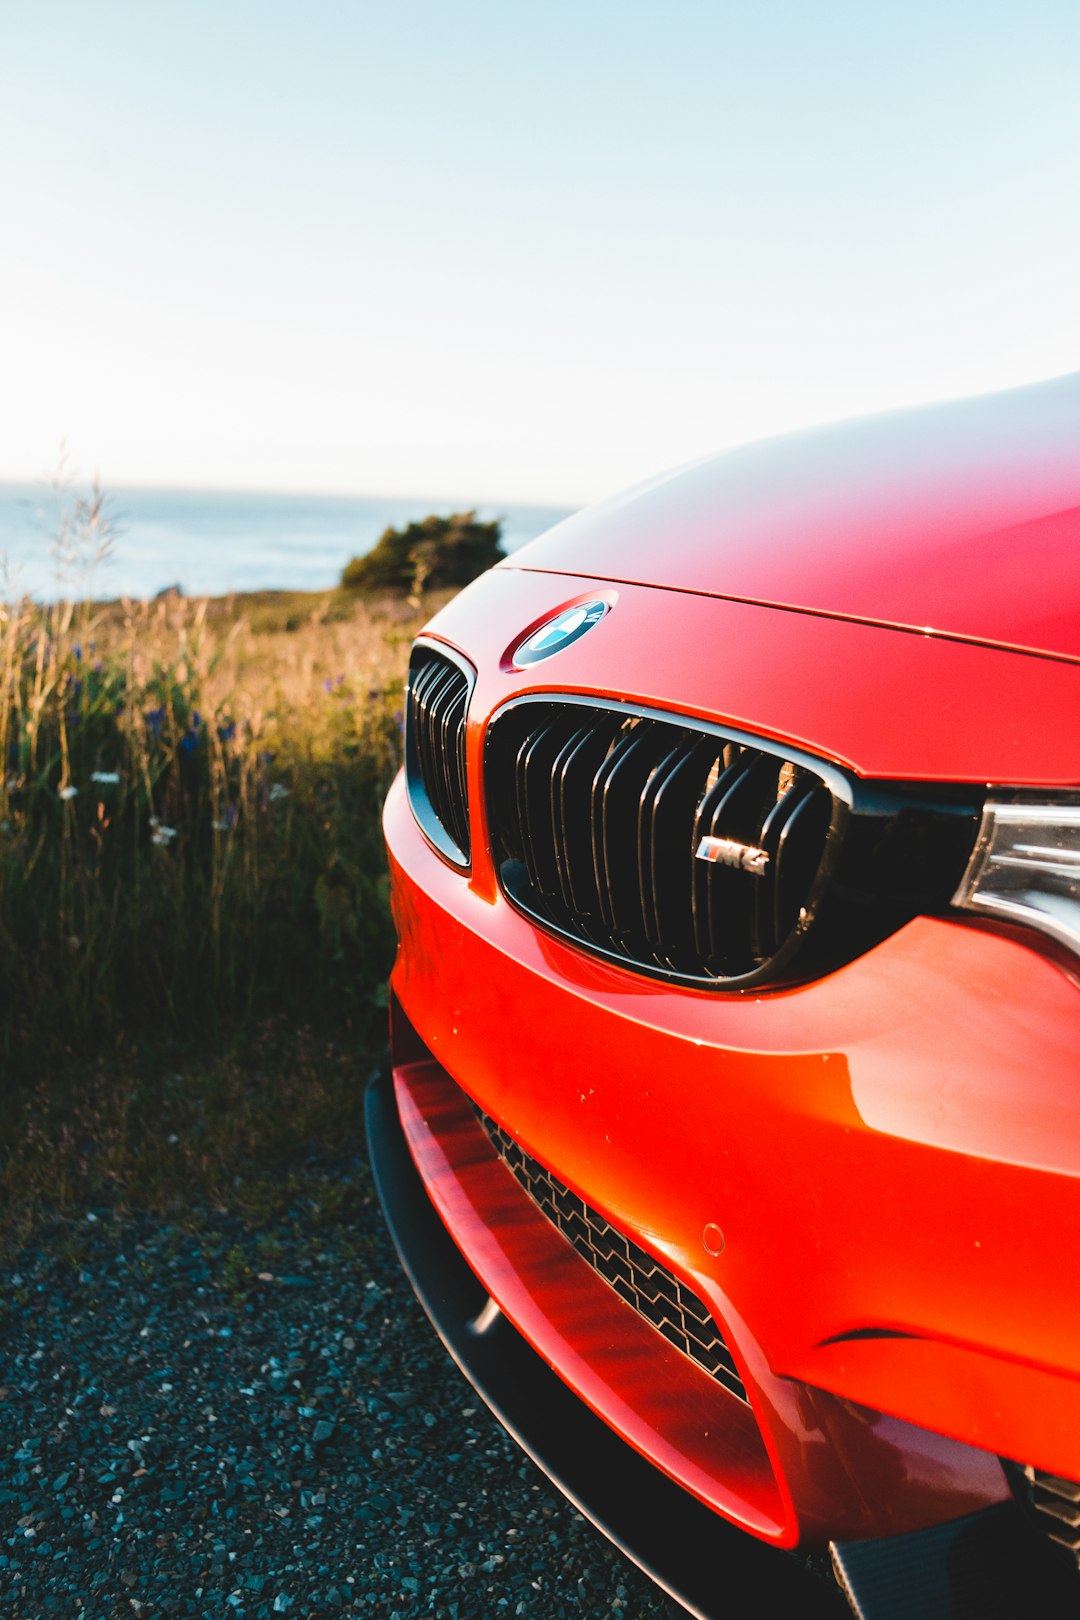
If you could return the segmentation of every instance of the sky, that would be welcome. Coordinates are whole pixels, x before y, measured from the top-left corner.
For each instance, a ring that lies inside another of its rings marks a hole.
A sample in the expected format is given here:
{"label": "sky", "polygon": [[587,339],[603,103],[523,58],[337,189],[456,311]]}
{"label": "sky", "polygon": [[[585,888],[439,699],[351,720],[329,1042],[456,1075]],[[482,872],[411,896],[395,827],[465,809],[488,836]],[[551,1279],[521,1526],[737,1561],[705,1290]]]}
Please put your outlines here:
{"label": "sky", "polygon": [[306,0],[9,2],[0,6],[0,481],[33,479],[54,469],[59,452],[109,485],[272,489],[579,505],[717,448],[837,417],[1006,386],[1080,368],[1080,7],[1075,0],[904,0],[904,4],[795,0],[515,4],[513,0]]}

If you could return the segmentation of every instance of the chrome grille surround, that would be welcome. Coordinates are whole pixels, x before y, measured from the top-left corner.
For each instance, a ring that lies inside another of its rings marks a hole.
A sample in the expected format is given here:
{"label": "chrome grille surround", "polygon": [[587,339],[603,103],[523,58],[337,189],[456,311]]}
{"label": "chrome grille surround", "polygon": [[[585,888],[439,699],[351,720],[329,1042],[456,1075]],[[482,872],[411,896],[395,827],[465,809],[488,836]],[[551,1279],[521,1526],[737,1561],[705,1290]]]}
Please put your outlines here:
{"label": "chrome grille surround", "polygon": [[690,717],[576,696],[516,698],[499,710],[489,726],[485,750],[485,788],[501,886],[514,905],[536,922],[619,964],[702,988],[742,988],[781,979],[814,921],[840,850],[851,805],[851,790],[843,773],[798,751]]}
{"label": "chrome grille surround", "polygon": [[443,644],[421,638],[415,642],[410,659],[405,700],[405,762],[407,791],[412,812],[425,837],[442,857],[465,871],[472,861],[466,764],[466,729],[467,715],[476,673],[461,656]]}
{"label": "chrome grille surround", "polygon": [[741,1401],[749,1405],[746,1390],[728,1347],[703,1301],[662,1264],[620,1232],[523,1149],[505,1130],[478,1108],[476,1112],[495,1151],[529,1197],[593,1270],[646,1322]]}

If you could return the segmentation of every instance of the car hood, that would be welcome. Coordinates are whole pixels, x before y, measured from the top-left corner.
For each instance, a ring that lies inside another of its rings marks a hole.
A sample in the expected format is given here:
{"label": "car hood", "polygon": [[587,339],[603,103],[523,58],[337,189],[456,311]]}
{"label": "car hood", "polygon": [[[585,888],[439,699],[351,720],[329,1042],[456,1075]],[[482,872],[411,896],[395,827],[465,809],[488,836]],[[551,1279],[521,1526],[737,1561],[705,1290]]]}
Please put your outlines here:
{"label": "car hood", "polygon": [[817,613],[1080,660],[1080,379],[1079,374],[1002,393],[859,420],[742,447],[661,476],[628,493],[580,512],[520,550],[500,566],[632,582]]}

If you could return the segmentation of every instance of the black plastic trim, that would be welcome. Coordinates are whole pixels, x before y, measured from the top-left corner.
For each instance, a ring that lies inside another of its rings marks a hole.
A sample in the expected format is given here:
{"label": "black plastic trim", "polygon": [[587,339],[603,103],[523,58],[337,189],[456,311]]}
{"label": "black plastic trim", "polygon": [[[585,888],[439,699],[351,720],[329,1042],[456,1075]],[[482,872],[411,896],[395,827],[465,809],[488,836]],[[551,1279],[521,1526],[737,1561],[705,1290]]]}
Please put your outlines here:
{"label": "black plastic trim", "polygon": [[863,1620],[1059,1620],[1073,1620],[1080,1611],[1080,1582],[1073,1571],[1057,1561],[1048,1545],[1030,1528],[1016,1504],[1004,1503],[969,1516],[904,1535],[868,1541],[830,1544],[835,1572],[856,1616]]}
{"label": "black plastic trim", "polygon": [[[922,912],[945,914],[975,840],[986,787],[980,784],[924,784],[863,779],[796,746],[687,713],[620,700],[562,691],[520,694],[500,706],[488,720],[483,744],[484,788],[498,880],[507,900],[540,929],[616,966],[663,981],[713,993],[775,988],[821,975],[862,953]],[[833,807],[825,847],[797,926],[774,954],[753,971],[728,976],[683,972],[619,950],[549,916],[533,899],[535,875],[500,847],[500,818],[491,783],[503,717],[532,706],[589,711],[599,715],[650,720],[724,740],[801,767],[829,791]]]}
{"label": "black plastic trim", "polygon": [[677,971],[609,947],[561,925],[530,904],[527,885],[516,882],[509,863],[496,859],[497,876],[504,893],[514,907],[544,930],[622,968],[690,988],[711,991],[745,990],[777,982],[798,950],[829,889],[830,881],[839,859],[852,806],[852,790],[848,778],[838,768],[798,748],[699,717],[620,699],[600,698],[578,693],[525,693],[506,702],[489,718],[484,740],[484,786],[489,823],[496,834],[500,820],[491,805],[490,760],[498,742],[500,722],[510,714],[531,706],[576,707],[602,715],[650,720],[753,749],[780,761],[794,763],[813,775],[831,796],[832,808],[825,846],[797,928],[759,969],[726,977]]}
{"label": "black plastic trim", "polygon": [[770,1547],[729,1524],[665,1476],[611,1430],[577,1398],[493,1305],[433,1208],[405,1142],[389,1076],[381,1072],[368,1085],[365,1108],[368,1142],[379,1198],[401,1261],[419,1300],[453,1359],[508,1432],[571,1502],[655,1582],[699,1620],[728,1620],[736,1591],[754,1591],[756,1607],[805,1620],[839,1620],[850,1613],[838,1590],[789,1554]]}
{"label": "black plastic trim", "polygon": [[[417,651],[433,653],[458,669],[468,683],[462,725],[466,726],[476,680],[476,669],[450,645],[431,637],[419,636],[413,643],[406,685],[405,718],[405,764],[407,797],[415,820],[427,842],[440,857],[457,870],[466,874],[471,871],[471,847],[463,847],[432,804],[418,757],[417,742],[411,721],[412,685],[415,673],[414,662]],[[467,795],[463,806],[466,831],[469,823],[470,808]]]}

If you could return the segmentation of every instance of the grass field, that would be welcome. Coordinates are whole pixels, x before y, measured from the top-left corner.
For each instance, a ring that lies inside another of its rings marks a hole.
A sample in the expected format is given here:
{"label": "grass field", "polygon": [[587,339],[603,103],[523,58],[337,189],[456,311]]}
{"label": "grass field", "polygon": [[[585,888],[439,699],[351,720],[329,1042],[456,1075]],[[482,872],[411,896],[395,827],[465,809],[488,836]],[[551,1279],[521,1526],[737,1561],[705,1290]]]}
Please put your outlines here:
{"label": "grass field", "polygon": [[262,1173],[303,1151],[340,1150],[359,1139],[359,1090],[383,1032],[384,983],[393,954],[379,816],[381,803],[399,761],[402,687],[410,640],[438,600],[418,606],[396,597],[369,602],[341,592],[317,596],[281,592],[196,603],[174,596],[152,602],[23,604],[4,609],[0,629],[0,981],[5,999],[0,1041],[5,1106],[0,1113],[0,1221],[10,1245],[46,1210],[63,1213],[94,1200],[168,1207],[197,1195],[258,1210]]}

